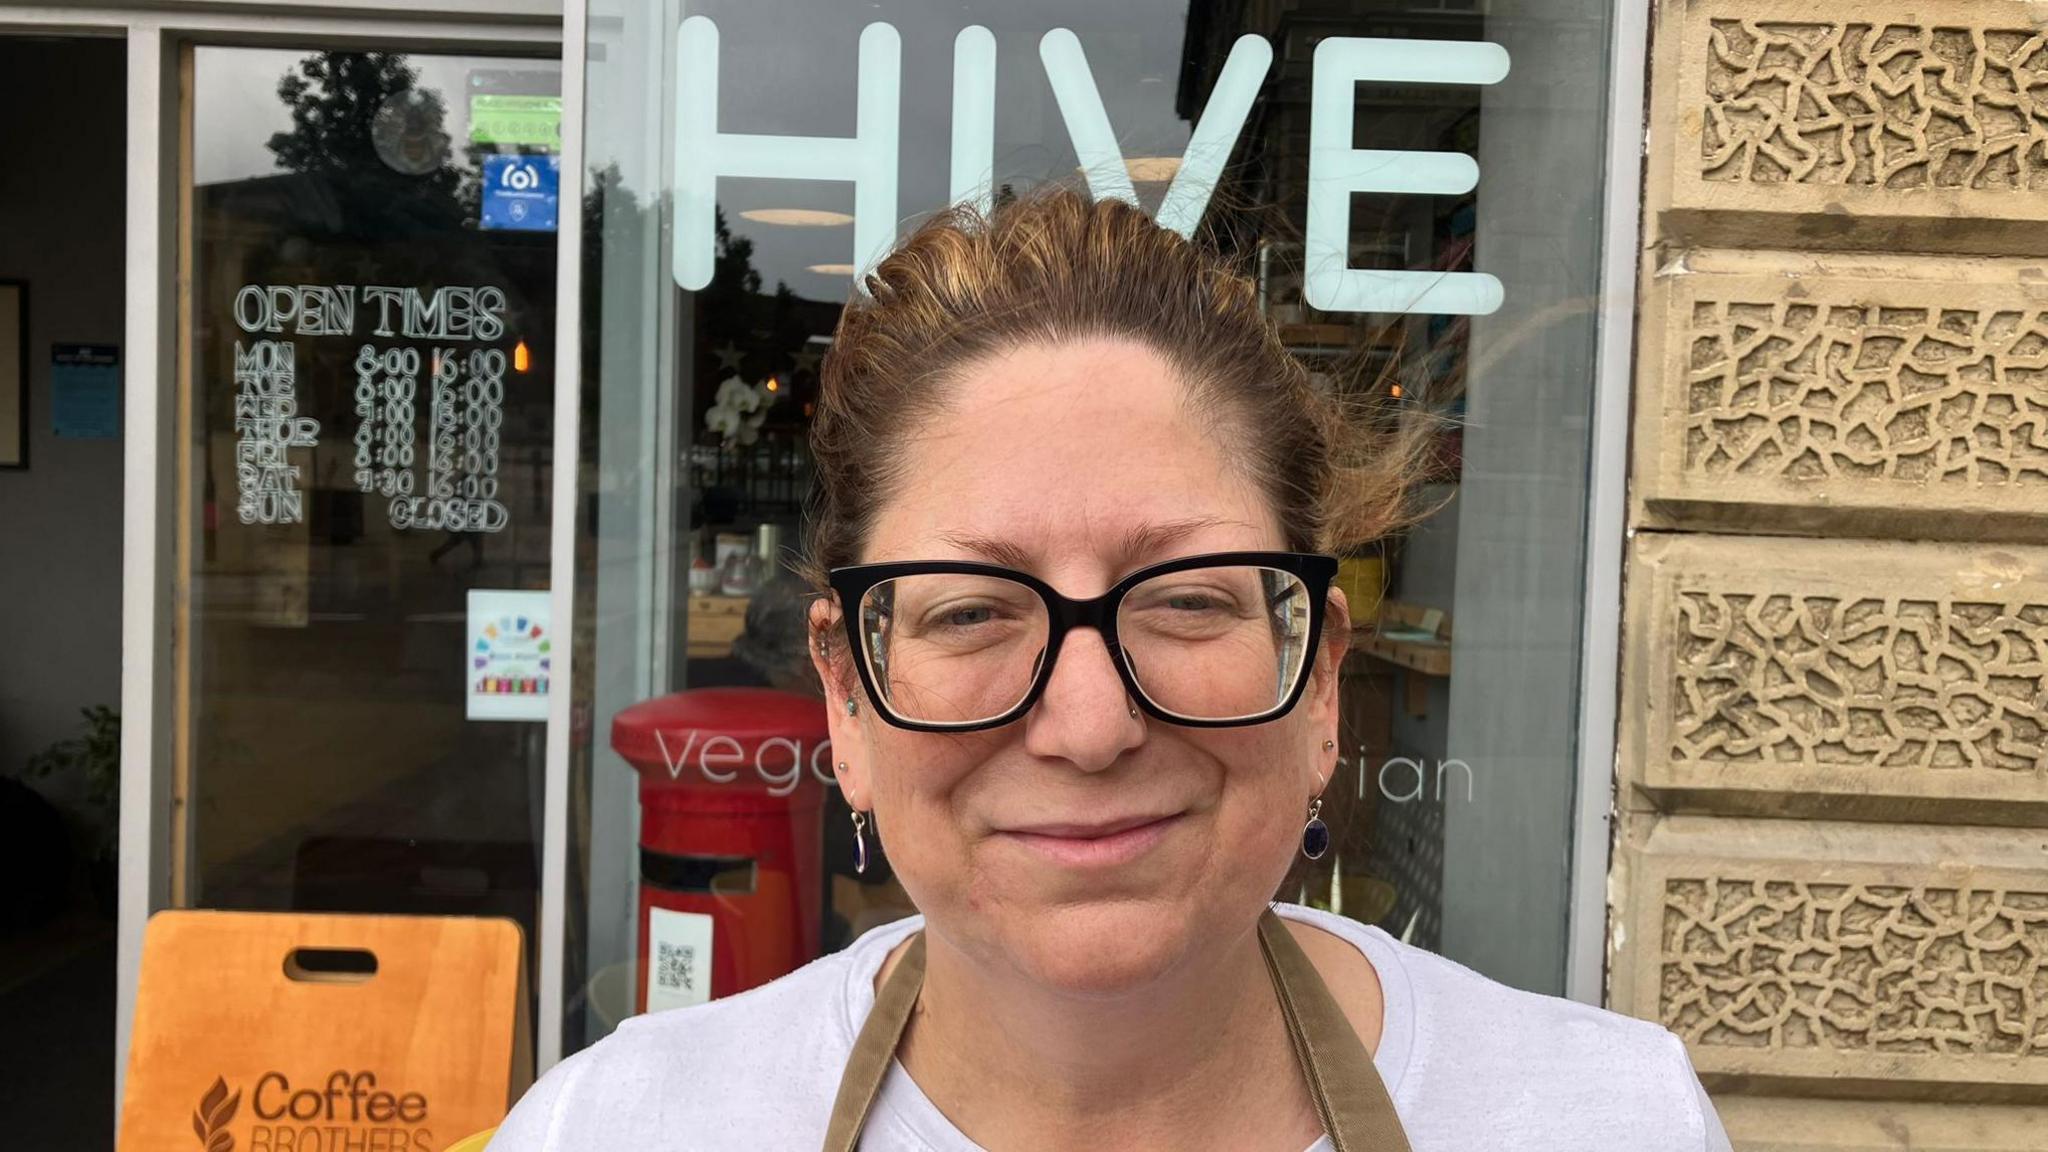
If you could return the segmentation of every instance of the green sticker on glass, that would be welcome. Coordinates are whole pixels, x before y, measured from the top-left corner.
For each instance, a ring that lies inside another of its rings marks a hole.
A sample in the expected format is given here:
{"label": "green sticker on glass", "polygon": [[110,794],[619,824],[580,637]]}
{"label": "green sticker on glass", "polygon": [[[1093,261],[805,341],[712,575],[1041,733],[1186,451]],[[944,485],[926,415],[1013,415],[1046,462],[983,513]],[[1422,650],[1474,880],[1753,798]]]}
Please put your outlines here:
{"label": "green sticker on glass", "polygon": [[557,95],[472,94],[470,102],[470,143],[480,145],[559,147],[562,98]]}

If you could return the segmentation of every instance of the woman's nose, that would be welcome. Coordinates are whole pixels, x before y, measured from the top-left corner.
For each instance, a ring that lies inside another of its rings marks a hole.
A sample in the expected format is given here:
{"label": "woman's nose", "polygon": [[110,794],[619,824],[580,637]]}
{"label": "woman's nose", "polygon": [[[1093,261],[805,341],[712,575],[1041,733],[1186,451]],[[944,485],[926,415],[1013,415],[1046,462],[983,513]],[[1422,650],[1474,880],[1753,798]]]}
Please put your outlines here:
{"label": "woman's nose", "polygon": [[1067,633],[1043,694],[1025,718],[1025,749],[1035,755],[1064,759],[1083,771],[1098,771],[1110,767],[1122,753],[1142,740],[1144,729],[1143,719],[1132,719],[1127,692],[1102,635],[1091,628],[1077,628]]}

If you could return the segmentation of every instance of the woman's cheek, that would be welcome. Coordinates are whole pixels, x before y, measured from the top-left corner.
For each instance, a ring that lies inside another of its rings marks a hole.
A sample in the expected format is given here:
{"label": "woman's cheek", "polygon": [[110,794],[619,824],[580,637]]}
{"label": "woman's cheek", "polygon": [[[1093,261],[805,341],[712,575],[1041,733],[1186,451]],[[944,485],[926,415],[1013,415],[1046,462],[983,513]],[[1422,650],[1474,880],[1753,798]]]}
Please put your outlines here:
{"label": "woman's cheek", "polygon": [[917,763],[884,747],[879,749],[876,814],[885,852],[896,875],[913,898],[959,869],[965,848],[965,831],[951,803],[953,777],[959,774],[948,765]]}
{"label": "woman's cheek", "polygon": [[1288,763],[1289,750],[1296,746],[1292,740],[1276,739],[1233,766],[1231,787],[1240,802],[1232,806],[1244,823],[1239,830],[1247,850],[1283,854],[1305,823],[1314,781],[1312,774],[1302,772],[1298,764]]}

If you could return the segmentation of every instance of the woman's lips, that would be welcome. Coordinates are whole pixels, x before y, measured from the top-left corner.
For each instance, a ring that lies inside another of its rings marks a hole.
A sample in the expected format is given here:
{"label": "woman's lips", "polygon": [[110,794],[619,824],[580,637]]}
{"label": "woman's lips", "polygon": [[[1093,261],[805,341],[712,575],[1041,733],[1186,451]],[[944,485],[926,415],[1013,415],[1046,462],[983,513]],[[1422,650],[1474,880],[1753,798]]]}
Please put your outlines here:
{"label": "woman's lips", "polygon": [[1000,831],[995,835],[1051,862],[1068,867],[1112,867],[1134,861],[1159,843],[1182,816],[1177,813],[1169,816],[1091,825],[1063,824],[1036,825],[1029,828]]}

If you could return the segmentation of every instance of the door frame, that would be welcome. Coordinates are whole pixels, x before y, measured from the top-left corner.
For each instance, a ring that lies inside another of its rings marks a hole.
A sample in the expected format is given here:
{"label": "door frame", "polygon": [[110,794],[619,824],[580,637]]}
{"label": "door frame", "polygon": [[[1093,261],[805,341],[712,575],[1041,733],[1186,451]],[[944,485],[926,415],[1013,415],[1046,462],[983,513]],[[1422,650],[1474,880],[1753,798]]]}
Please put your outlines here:
{"label": "door frame", "polygon": [[1606,1005],[1608,888],[1614,831],[1623,558],[1627,527],[1627,492],[1644,154],[1649,126],[1645,93],[1649,30],[1648,5],[1621,0],[1610,5],[1605,158],[1601,211],[1594,392],[1581,621],[1576,778],[1572,810],[1565,963],[1565,996],[1590,1005]]}
{"label": "door frame", "polygon": [[[318,4],[255,0],[159,0],[146,6],[63,6],[0,0],[0,33],[121,38],[125,41],[124,392],[120,794],[118,808],[118,886],[114,1100],[118,1126],[145,927],[152,912],[174,906],[172,878],[183,871],[174,852],[186,851],[190,812],[173,786],[179,737],[175,690],[182,609],[176,593],[183,524],[178,499],[181,341],[178,282],[189,113],[185,80],[194,46],[334,47],[418,51],[559,53],[564,20],[560,0],[321,0]],[[560,1013],[535,1020],[537,1042],[559,1052]],[[565,812],[549,811],[542,816],[550,838],[566,830]],[[560,882],[542,910],[553,908],[555,949],[559,952]],[[543,851],[558,858],[565,848],[552,840]]]}

